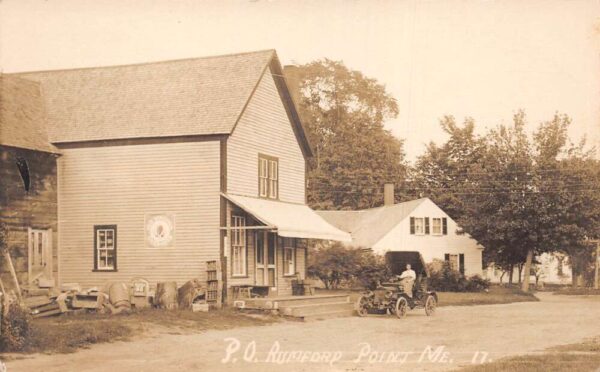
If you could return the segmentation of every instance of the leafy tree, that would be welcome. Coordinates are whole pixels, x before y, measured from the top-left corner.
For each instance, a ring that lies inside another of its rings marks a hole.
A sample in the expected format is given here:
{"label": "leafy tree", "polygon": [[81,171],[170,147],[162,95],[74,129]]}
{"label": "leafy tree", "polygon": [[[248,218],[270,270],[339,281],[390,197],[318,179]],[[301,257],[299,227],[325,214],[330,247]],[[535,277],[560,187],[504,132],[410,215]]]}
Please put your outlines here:
{"label": "leafy tree", "polygon": [[290,89],[298,89],[293,94],[300,97],[299,114],[306,127],[315,155],[311,161],[308,173],[308,203],[315,209],[360,209],[380,205],[383,200],[383,183],[392,182],[401,190],[406,173],[402,141],[394,137],[384,126],[385,121],[396,117],[398,113],[397,101],[385,90],[383,85],[357,71],[350,70],[340,62],[325,59],[296,67],[292,76],[288,71],[288,79],[295,79]]}
{"label": "leafy tree", "polygon": [[421,197],[426,196],[430,198],[454,219],[459,219],[463,216],[465,209],[463,205],[463,190],[469,187],[471,182],[468,177],[469,172],[480,160],[484,150],[484,140],[474,133],[475,124],[473,119],[467,117],[462,126],[457,124],[453,116],[445,116],[440,122],[442,130],[449,135],[449,139],[441,146],[432,142],[428,145],[425,152],[417,161],[412,176],[412,197]]}
{"label": "leafy tree", "polygon": [[486,248],[484,258],[510,273],[511,281],[513,268],[518,267],[519,273],[524,272],[523,289],[527,290],[534,257],[545,252],[567,252],[575,263],[581,257],[581,270],[585,271],[590,254],[584,238],[599,236],[600,206],[600,168],[590,152],[584,151],[584,141],[576,145],[569,142],[567,132],[571,121],[567,116],[557,114],[549,121],[541,123],[531,140],[525,131],[525,113],[517,112],[511,126],[501,125],[489,131],[485,137],[476,137],[473,133],[472,122],[468,120],[462,129],[448,126],[448,118],[443,124],[451,139],[441,147],[432,145],[417,164],[416,178],[447,210],[452,210],[460,225]]}

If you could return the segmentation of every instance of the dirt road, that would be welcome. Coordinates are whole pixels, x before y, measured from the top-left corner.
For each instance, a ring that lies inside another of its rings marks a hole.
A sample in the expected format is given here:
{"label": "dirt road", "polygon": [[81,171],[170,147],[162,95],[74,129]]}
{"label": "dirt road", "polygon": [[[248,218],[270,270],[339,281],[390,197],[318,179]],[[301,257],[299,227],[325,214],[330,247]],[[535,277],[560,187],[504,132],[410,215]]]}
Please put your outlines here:
{"label": "dirt road", "polygon": [[306,323],[287,322],[270,326],[252,327],[190,335],[166,335],[129,342],[96,345],[90,349],[64,355],[36,355],[6,363],[8,372],[27,371],[189,371],[289,371],[362,371],[417,370],[431,371],[450,370],[474,361],[491,360],[510,355],[532,352],[556,345],[578,342],[585,338],[600,335],[600,299],[560,296],[542,293],[538,296],[543,301],[500,305],[439,308],[435,317],[426,317],[422,310],[410,312],[406,318],[401,320],[388,316],[342,318]]}

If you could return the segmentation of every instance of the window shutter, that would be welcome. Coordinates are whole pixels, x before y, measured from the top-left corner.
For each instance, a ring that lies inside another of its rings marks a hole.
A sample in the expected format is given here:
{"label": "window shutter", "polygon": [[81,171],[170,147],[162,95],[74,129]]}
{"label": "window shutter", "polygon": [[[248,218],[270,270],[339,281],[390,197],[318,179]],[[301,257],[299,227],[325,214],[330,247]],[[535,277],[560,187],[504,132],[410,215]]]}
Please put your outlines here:
{"label": "window shutter", "polygon": [[425,217],[424,219],[425,227],[425,235],[430,234],[430,226],[429,219],[430,221],[429,217]]}
{"label": "window shutter", "polygon": [[443,235],[447,235],[447,218],[443,217],[445,218],[442,218],[442,231]]}
{"label": "window shutter", "polygon": [[464,254],[459,254],[459,269],[460,273],[464,275],[465,271],[464,258]]}
{"label": "window shutter", "polygon": [[415,219],[414,217],[410,217],[410,234],[415,234]]}
{"label": "window shutter", "polygon": [[449,257],[450,255],[449,254],[445,254],[444,256],[444,260],[447,262],[449,262]]}

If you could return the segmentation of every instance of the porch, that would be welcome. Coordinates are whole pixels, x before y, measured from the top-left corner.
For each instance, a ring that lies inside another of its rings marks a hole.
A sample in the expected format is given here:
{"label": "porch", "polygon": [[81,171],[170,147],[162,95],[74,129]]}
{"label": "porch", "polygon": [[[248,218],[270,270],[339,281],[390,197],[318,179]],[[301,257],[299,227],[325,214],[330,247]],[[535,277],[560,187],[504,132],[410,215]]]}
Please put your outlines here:
{"label": "porch", "polygon": [[[299,305],[322,303],[325,299],[312,296],[296,297],[298,284],[306,281],[307,262],[310,239],[350,241],[350,235],[330,225],[306,205],[232,195],[222,194],[226,202],[226,212],[223,230],[226,276],[227,302],[231,304],[237,300],[245,301],[243,306],[273,310],[278,310],[280,301],[284,304],[293,303]],[[246,300],[237,295],[240,289],[251,289],[259,296],[252,296],[249,291]],[[337,306],[341,301],[336,296],[328,298]],[[288,310],[292,313],[305,314],[300,310]],[[271,302],[273,298],[284,299],[275,302],[275,306]],[[319,312],[319,309],[311,309],[306,311]]]}
{"label": "porch", "polygon": [[310,320],[317,320],[336,317],[352,316],[354,312],[354,307],[350,300],[348,295],[338,294],[326,294],[324,295],[290,296],[279,296],[256,298],[242,299],[234,301],[234,306],[241,310],[257,310],[270,311],[274,314],[282,316],[294,318],[305,321]]}

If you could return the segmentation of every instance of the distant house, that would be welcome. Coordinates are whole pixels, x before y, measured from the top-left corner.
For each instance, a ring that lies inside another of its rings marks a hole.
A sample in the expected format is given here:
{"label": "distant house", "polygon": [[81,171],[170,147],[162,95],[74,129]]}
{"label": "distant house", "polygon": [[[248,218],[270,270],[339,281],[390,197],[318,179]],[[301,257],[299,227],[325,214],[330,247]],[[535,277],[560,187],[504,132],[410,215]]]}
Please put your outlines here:
{"label": "distant house", "polygon": [[477,274],[482,275],[482,255],[483,247],[467,234],[457,232],[459,228],[455,222],[441,209],[428,198],[424,198],[396,204],[389,203],[381,207],[354,211],[318,211],[319,215],[333,225],[351,234],[353,240],[348,244],[354,247],[371,248],[374,252],[383,254],[388,251],[419,251],[426,262],[432,262],[434,259],[448,261],[452,267],[468,276]]}
{"label": "distant house", "polygon": [[[244,285],[263,286],[276,295],[291,294],[291,280],[306,273],[307,238],[350,241],[350,235],[330,225],[305,204],[305,169],[312,152],[290,95],[275,50],[223,56],[121,66],[10,74],[2,79],[2,102],[16,101],[8,107],[2,106],[3,171],[11,174],[0,179],[1,188],[10,190],[8,201],[2,200],[2,219],[11,223],[11,230],[19,232],[14,242],[28,259],[19,261],[23,273],[26,260],[29,266],[44,265],[56,284],[77,282],[84,287],[99,286],[111,281],[129,282],[133,277],[142,277],[154,284],[160,281],[175,281],[180,285],[193,278],[210,281],[209,288],[225,293]],[[17,176],[20,156],[28,160],[32,188],[26,192]],[[39,241],[51,248],[41,255],[53,261],[37,261]],[[206,271],[215,267],[221,268],[216,276]],[[31,281],[35,276],[31,271],[23,281]]]}

